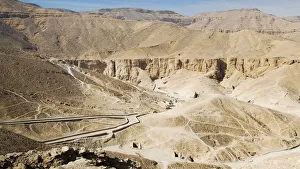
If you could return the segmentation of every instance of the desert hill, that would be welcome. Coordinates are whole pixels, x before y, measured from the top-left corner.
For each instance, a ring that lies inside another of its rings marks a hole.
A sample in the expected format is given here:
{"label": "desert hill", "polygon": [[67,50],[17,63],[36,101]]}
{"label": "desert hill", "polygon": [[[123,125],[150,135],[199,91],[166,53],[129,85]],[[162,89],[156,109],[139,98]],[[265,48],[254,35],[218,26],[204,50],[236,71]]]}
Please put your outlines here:
{"label": "desert hill", "polygon": [[28,49],[33,49],[34,47],[23,34],[14,30],[14,29],[0,21],[0,39],[1,37],[0,46],[0,51],[6,53],[17,50]]}
{"label": "desert hill", "polygon": [[[281,57],[279,56],[291,57],[299,52],[298,43],[284,39],[266,35],[261,35],[257,33],[249,31],[245,31],[234,34],[227,34],[195,31],[177,26],[172,24],[143,22],[134,22],[114,20],[100,19],[101,20],[86,18],[46,18],[40,20],[36,25],[39,31],[33,37],[29,37],[32,42],[38,45],[42,53],[53,53],[53,54],[83,58],[87,59],[116,58],[149,58],[153,57],[206,58],[246,57],[250,55],[256,57]],[[67,28],[71,24],[72,33],[68,32]],[[79,37],[81,35],[85,36]]]}
{"label": "desert hill", "polygon": [[195,22],[189,26],[189,28],[196,29],[216,30],[224,32],[234,32],[242,30],[252,30],[265,33],[277,34],[298,31],[300,27],[299,23],[295,23],[288,21],[283,18],[268,14],[266,14],[261,11],[257,9],[236,9],[238,10],[221,11],[209,13],[201,13],[195,16]]}
{"label": "desert hill", "polygon": [[34,13],[34,12],[38,13],[42,11],[49,12],[58,12],[71,13],[75,13],[77,12],[65,9],[52,9],[42,8],[41,6],[31,3],[25,3],[18,0],[1,0],[0,2],[0,6],[1,12],[19,12]]}
{"label": "desert hill", "polygon": [[1,0],[0,3],[1,12],[28,12],[33,11],[39,8],[40,8],[40,6],[33,4],[29,4],[21,2],[17,0]]}
{"label": "desert hill", "polygon": [[292,16],[288,17],[285,17],[283,18],[289,21],[296,22],[300,22],[300,16]]}
{"label": "desert hill", "polygon": [[[99,59],[112,58],[144,58],[163,57],[168,58],[172,57],[177,58],[203,58],[252,57],[262,58],[275,57],[296,57],[299,51],[297,39],[289,40],[275,36],[263,35],[252,31],[242,31],[231,34],[220,33],[208,31],[198,31],[185,28],[172,23],[158,22],[148,22],[124,21],[116,19],[104,18],[98,15],[90,15],[67,12],[62,10],[46,9],[33,6],[34,9],[30,16],[25,17],[11,16],[0,18],[3,22],[20,31],[26,36],[31,43],[36,44],[39,53],[47,55],[51,54],[50,57],[61,58]],[[236,24],[239,19],[234,17],[247,15],[246,25],[240,30],[247,29],[247,25],[252,26],[256,24],[250,24],[256,16],[264,18],[263,22],[273,17],[275,21],[270,27],[280,25],[285,28],[289,28],[294,23],[269,15],[267,16],[259,10],[243,10],[236,10],[211,14],[202,14],[197,17],[216,17],[220,15],[229,16],[217,21]],[[19,11],[19,5],[25,8],[26,5],[17,1],[13,1],[17,4],[10,8]],[[214,28],[213,24],[221,25],[211,21],[210,25]],[[161,11],[160,13],[173,13],[171,12]],[[292,39],[292,34],[286,37]],[[252,27],[255,32],[259,29]],[[235,16],[229,21],[230,16]],[[200,20],[194,24],[203,22]],[[228,28],[233,26],[227,24]],[[9,1],[3,1],[2,4]],[[263,25],[261,28],[265,29]]]}
{"label": "desert hill", "polygon": [[294,65],[286,65],[280,68],[270,72],[266,74],[262,77],[255,79],[249,79],[239,84],[232,94],[234,98],[235,97],[246,102],[249,101],[253,103],[261,106],[279,110],[283,112],[290,113],[297,115],[300,108],[299,106],[300,100],[299,84],[293,79],[299,77],[299,63]]}
{"label": "desert hill", "polygon": [[[0,129],[1,145],[2,147],[0,151],[0,155],[4,155],[8,153],[26,151],[38,149],[42,149],[44,145],[36,141],[29,139],[25,137],[8,131],[3,129]],[[13,145],[15,146],[12,146]]]}
{"label": "desert hill", "polygon": [[278,37],[274,36],[264,35],[250,31],[243,31],[232,34],[228,34],[213,32],[205,32],[188,29],[169,23],[158,23],[126,21],[86,16],[76,16],[65,17],[45,17],[21,19],[15,18],[11,18],[6,23],[17,29],[21,30],[32,43],[36,44],[38,49],[41,54],[51,55],[52,57],[61,58],[101,59],[108,58],[149,58],[153,57],[206,58],[247,57],[249,56],[261,58],[270,57],[295,57],[299,51],[299,43]]}
{"label": "desert hill", "polygon": [[94,14],[111,17],[118,19],[125,20],[148,21],[155,21],[170,22],[178,24],[182,26],[186,26],[191,24],[192,20],[192,18],[187,17],[172,11],[164,10],[157,11],[144,9],[136,8],[110,8],[112,9],[106,8],[108,9],[101,9],[94,11],[88,11],[84,13]]}
{"label": "desert hill", "polygon": [[96,14],[104,16],[109,16],[118,19],[126,20],[147,21],[155,21],[172,22],[192,29],[203,30],[210,30],[228,33],[232,32],[236,32],[242,30],[252,30],[263,33],[274,34],[290,33],[293,32],[298,31],[300,27],[298,23],[295,23],[299,20],[297,16],[293,17],[280,17],[273,15],[264,13],[258,9],[239,9],[224,11],[219,11],[208,13],[201,13],[191,17],[181,15],[175,12],[171,11],[156,11],[143,9],[131,8],[113,8],[109,9],[100,9],[96,11],[89,11],[84,13]]}
{"label": "desert hill", "polygon": [[[161,114],[153,114],[141,119],[142,123],[129,129],[117,135],[117,141],[125,148],[131,145],[131,140],[135,140],[135,142],[140,144],[145,149],[165,150],[167,156],[160,160],[168,159],[172,161],[178,160],[181,158],[201,162],[231,162],[248,159],[254,156],[264,154],[270,151],[276,151],[297,145],[299,141],[296,137],[295,131],[299,131],[297,121],[299,120],[287,115],[268,109],[238,101],[223,96],[213,95],[203,95],[195,102],[187,102],[177,108]],[[118,147],[112,147],[107,150],[118,150]],[[148,156],[155,158],[154,154],[150,155]],[[143,154],[142,150],[139,154]]]}
{"label": "desert hill", "polygon": [[0,18],[2,18],[8,22],[10,21],[10,18],[15,17],[20,18],[39,17],[55,16],[57,17],[62,16],[66,16],[72,14],[76,14],[76,12],[70,10],[62,9],[53,9],[43,8],[35,4],[29,3],[24,3],[20,1],[16,0],[1,0],[0,3]]}

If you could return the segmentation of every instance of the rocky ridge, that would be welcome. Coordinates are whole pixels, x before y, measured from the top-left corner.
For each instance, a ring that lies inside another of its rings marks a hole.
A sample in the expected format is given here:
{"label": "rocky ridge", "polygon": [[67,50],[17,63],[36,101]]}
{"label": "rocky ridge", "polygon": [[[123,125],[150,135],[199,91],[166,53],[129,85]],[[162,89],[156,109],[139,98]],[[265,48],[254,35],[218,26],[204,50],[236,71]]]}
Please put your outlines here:
{"label": "rocky ridge", "polygon": [[[156,57],[163,58],[209,58],[246,57],[258,57],[262,58],[275,57],[293,57],[300,53],[297,42],[275,36],[265,35],[253,31],[245,30],[230,34],[206,31],[198,31],[184,28],[172,23],[154,22],[147,22],[125,21],[103,17],[98,15],[91,14],[79,14],[64,10],[39,8],[40,7],[11,0],[2,0],[1,5],[1,11],[11,13],[4,13],[0,19],[4,23],[19,31],[26,36],[29,42],[36,45],[39,53],[50,57],[63,58],[97,59],[110,58],[151,58]],[[285,28],[289,27],[290,21],[283,20],[288,24]],[[164,11],[163,13],[173,13]],[[20,13],[25,16],[19,16]]]}
{"label": "rocky ridge", "polygon": [[254,30],[261,33],[266,33],[275,35],[294,32],[299,31],[300,26],[298,23],[294,23],[283,18],[273,15],[264,13],[258,9],[235,9],[237,10],[221,11],[214,12],[208,13],[201,13],[193,17],[195,22],[188,27],[192,29],[209,30],[223,32],[227,33],[236,32],[242,30]]}
{"label": "rocky ridge", "polygon": [[164,78],[168,76],[174,71],[182,69],[199,72],[208,73],[208,77],[221,81],[224,77],[228,78],[232,75],[235,70],[245,74],[246,77],[256,78],[262,75],[265,71],[270,69],[279,67],[283,65],[288,65],[296,63],[300,63],[300,60],[294,60],[283,58],[265,58],[261,59],[249,58],[246,59],[242,58],[235,58],[213,59],[186,59],[164,58],[154,58],[150,59],[129,59],[107,60],[99,61],[101,60],[66,60],[66,62],[81,68],[97,71],[97,72],[126,81],[130,81],[134,83],[140,83],[139,75],[145,72],[149,75],[150,79],[153,80]]}
{"label": "rocky ridge", "polygon": [[157,11],[144,9],[136,8],[109,8],[105,9],[101,9],[94,11],[90,11],[84,12],[84,14],[89,13],[87,14],[92,14],[110,17],[123,20],[127,20],[146,21],[156,21],[169,22],[177,24],[182,26],[186,26],[191,24],[193,20],[192,18],[184,16],[175,12],[167,10],[159,10]]}
{"label": "rocky ridge", "polygon": [[[135,155],[127,155],[113,152],[105,151],[100,148],[92,148],[88,149],[83,147],[71,147],[65,146],[60,148],[53,148],[47,151],[31,151],[20,153],[12,153],[0,156],[0,167],[3,168],[29,169],[34,168],[39,168],[46,169],[50,168],[59,169],[68,169],[81,168],[92,169],[96,168],[105,169],[141,169],[145,168],[150,169],[159,169],[163,165],[155,161],[146,159]],[[208,169],[226,169],[230,167],[224,165],[220,165],[222,166],[191,163],[183,163],[173,163],[166,167],[169,168],[191,168],[189,167]]]}
{"label": "rocky ridge", "polygon": [[299,22],[299,17],[284,17],[284,18],[269,14],[264,13],[258,9],[237,9],[225,11],[219,11],[207,13],[201,13],[192,17],[184,16],[175,12],[167,10],[157,10],[159,11],[136,8],[109,8],[83,12],[80,13],[63,9],[46,9],[34,4],[29,4],[14,0],[0,0],[0,18],[5,18],[5,20],[9,20],[9,18],[27,18],[58,17],[66,17],[76,15],[87,15],[93,17],[106,17],[124,20],[143,21],[151,21],[170,22],[193,29],[200,30],[207,30],[228,33],[237,32],[243,30],[252,30],[261,33],[276,35],[281,35],[291,33],[299,32],[300,26]]}
{"label": "rocky ridge", "polygon": [[0,156],[0,168],[17,168],[21,169],[34,168],[53,168],[60,167],[74,161],[82,159],[86,160],[84,167],[89,167],[96,166],[102,168],[117,168],[120,166],[127,166],[127,168],[141,168],[141,163],[129,160],[115,159],[108,157],[105,152],[100,149],[92,150],[88,150],[85,148],[77,148],[64,147],[60,148],[54,148],[48,151],[41,152],[35,151],[31,151],[24,153],[11,153],[4,156]]}
{"label": "rocky ridge", "polygon": [[284,19],[285,19],[292,22],[300,22],[300,16],[291,16],[289,17],[284,17]]}
{"label": "rocky ridge", "polygon": [[237,9],[225,11],[219,11],[207,13],[201,13],[191,17],[187,16],[184,16],[172,11],[156,11],[143,9],[129,8],[112,8],[108,9],[100,9],[96,11],[89,11],[84,13],[113,17],[114,18],[124,20],[149,21],[155,21],[170,22],[193,29],[202,30],[207,30],[221,32],[226,33],[230,33],[237,32],[243,30],[253,30],[262,33],[270,34],[274,35],[278,35],[297,32],[299,31],[300,26],[297,22],[299,21],[299,17],[278,17],[274,15],[264,13],[258,9]]}

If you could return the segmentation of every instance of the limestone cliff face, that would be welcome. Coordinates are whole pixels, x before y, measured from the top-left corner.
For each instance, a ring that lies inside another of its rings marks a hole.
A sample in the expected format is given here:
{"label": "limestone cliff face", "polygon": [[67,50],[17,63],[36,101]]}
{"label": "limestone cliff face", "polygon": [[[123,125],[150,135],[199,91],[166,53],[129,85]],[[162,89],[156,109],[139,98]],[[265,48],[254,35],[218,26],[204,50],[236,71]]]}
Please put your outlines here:
{"label": "limestone cliff face", "polygon": [[185,59],[163,58],[154,58],[150,59],[135,59],[113,60],[107,60],[103,61],[95,60],[67,60],[66,62],[73,65],[77,66],[81,68],[93,70],[106,75],[120,79],[126,81],[137,82],[141,71],[146,72],[149,76],[151,80],[167,77],[170,73],[176,70],[184,69],[192,71],[202,72],[206,73],[211,72],[213,78],[220,80],[224,77],[226,70],[226,60],[222,59]]}
{"label": "limestone cliff face", "polygon": [[107,67],[103,73],[107,75],[115,77],[121,80],[137,82],[140,70],[145,71],[149,74],[149,77],[153,80],[166,77],[172,72],[176,70],[184,69],[193,71],[204,72],[204,73],[211,72],[215,75],[215,78],[221,80],[224,76],[224,71],[226,68],[226,63],[220,59],[212,59],[208,60],[200,59],[184,59],[162,58],[156,58],[152,59],[140,59],[130,60],[132,59],[121,60],[107,61]]}
{"label": "limestone cliff face", "polygon": [[199,72],[208,73],[210,77],[216,79],[220,81],[225,77],[230,77],[235,70],[239,71],[249,77],[253,78],[257,78],[262,73],[269,69],[279,67],[283,65],[288,65],[296,63],[300,63],[300,60],[290,60],[283,58],[275,58],[253,59],[230,58],[224,59],[186,59],[164,58],[154,58],[150,59],[134,59],[112,60],[106,60],[102,61],[96,60],[76,60],[66,61],[69,63],[79,67],[96,71],[100,73],[126,81],[130,81],[134,83],[138,83],[141,72],[146,72],[149,76],[151,80],[162,78],[169,76],[174,71],[182,69]]}
{"label": "limestone cliff face", "polygon": [[262,73],[268,69],[273,68],[279,67],[283,65],[290,65],[296,63],[300,63],[300,60],[293,60],[282,58],[272,58],[252,59],[246,59],[232,58],[228,58],[227,60],[227,64],[226,77],[230,77],[235,70],[237,70],[243,73],[247,76],[252,78],[256,78],[259,77],[259,74]]}

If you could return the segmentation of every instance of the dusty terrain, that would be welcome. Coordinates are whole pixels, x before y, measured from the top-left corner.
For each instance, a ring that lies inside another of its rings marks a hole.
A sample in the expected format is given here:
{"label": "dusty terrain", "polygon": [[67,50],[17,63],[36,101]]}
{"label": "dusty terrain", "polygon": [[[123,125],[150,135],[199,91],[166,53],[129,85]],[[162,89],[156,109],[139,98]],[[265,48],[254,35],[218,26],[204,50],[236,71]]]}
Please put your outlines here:
{"label": "dusty terrain", "polygon": [[171,22],[182,26],[186,26],[192,29],[209,30],[213,30],[226,33],[235,32],[242,30],[252,30],[257,31],[263,33],[274,34],[278,34],[299,31],[300,25],[296,22],[299,22],[299,16],[281,17],[276,16],[269,14],[263,12],[258,9],[235,9],[227,11],[219,11],[207,13],[200,13],[194,16],[184,16],[172,11],[156,11],[144,9],[128,8],[113,8],[109,9],[101,9],[94,11],[88,11],[84,13],[101,15],[102,16],[107,16],[118,19],[123,20],[150,21],[154,21]]}
{"label": "dusty terrain", "polygon": [[[4,155],[8,153],[17,152],[23,152],[31,150],[39,149],[40,150],[45,149],[48,147],[41,143],[27,138],[23,136],[16,134],[1,128],[0,130],[1,140],[1,146],[0,155]],[[12,146],[13,145],[15,146]]]}
{"label": "dusty terrain", "polygon": [[189,26],[190,28],[197,29],[209,29],[220,30],[224,31],[233,32],[246,29],[259,31],[269,33],[273,33],[273,34],[299,30],[299,24],[297,23],[291,22],[283,18],[278,17],[273,15],[263,13],[263,12],[258,9],[235,9],[237,10],[221,11],[209,13],[201,13],[195,16],[195,23]]}
{"label": "dusty terrain", "polygon": [[[276,165],[280,168],[297,168],[297,162],[291,162],[299,156],[298,152],[300,128],[300,87],[298,82],[300,67],[300,44],[298,40],[298,23],[294,20],[267,15],[256,9],[244,9],[202,14],[195,16],[192,24],[187,28],[182,26],[184,16],[168,11],[150,11],[139,9],[110,9],[81,13],[60,9],[46,9],[34,4],[27,4],[13,0],[0,0],[0,7],[0,145],[1,149],[0,168],[18,167],[71,168],[85,167],[130,168],[266,168]],[[44,150],[64,145],[70,146],[57,149]],[[18,146],[9,145],[11,141]]]}
{"label": "dusty terrain", "polygon": [[[166,57],[181,58],[206,58],[210,59],[215,58],[240,57],[262,58],[275,57],[295,57],[299,52],[299,43],[294,41],[293,36],[289,36],[293,40],[284,39],[284,38],[257,33],[257,30],[249,29],[240,29],[244,31],[229,34],[207,31],[199,31],[185,28],[171,23],[157,22],[146,22],[124,21],[116,19],[105,18],[98,15],[82,15],[58,11],[49,14],[42,10],[48,10],[46,9],[34,7],[35,10],[28,15],[23,17],[15,16],[8,17],[4,16],[0,18],[5,23],[22,32],[28,39],[31,43],[35,44],[38,49],[40,54],[49,57],[68,59],[92,59],[96,60],[110,58],[125,58],[129,59],[136,58],[162,58]],[[275,20],[281,23],[281,19],[285,22],[289,22],[290,26],[282,26],[286,28],[292,27],[296,29],[293,23],[280,18]],[[38,10],[41,11],[38,15],[34,12]],[[293,31],[288,33],[298,33]],[[251,22],[247,25],[252,25]],[[233,16],[240,16],[236,14]]]}
{"label": "dusty terrain", "polygon": [[156,11],[143,9],[135,8],[115,8],[111,9],[107,8],[109,9],[101,9],[94,11],[88,11],[83,13],[102,15],[100,16],[106,16],[118,19],[125,20],[147,21],[154,21],[171,22],[182,26],[186,26],[191,24],[193,19],[189,17],[187,17],[172,11],[164,10]]}
{"label": "dusty terrain", "polygon": [[299,22],[300,20],[300,16],[292,16],[290,17],[285,17],[285,19],[293,22]]}
{"label": "dusty terrain", "polygon": [[163,12],[163,14],[159,11],[155,11],[143,9],[125,8],[118,8],[114,9],[101,9],[97,11],[86,12],[92,14],[97,14],[103,16],[109,16],[114,18],[123,20],[150,21],[170,22],[193,29],[205,31],[213,31],[227,33],[237,32],[243,30],[250,30],[255,31],[261,33],[274,35],[281,36],[288,39],[294,40],[300,42],[299,30],[300,26],[299,21],[299,16],[281,17],[270,14],[265,13],[258,9],[237,9],[226,11],[219,11],[207,13],[200,13],[194,16],[183,16],[171,11]]}

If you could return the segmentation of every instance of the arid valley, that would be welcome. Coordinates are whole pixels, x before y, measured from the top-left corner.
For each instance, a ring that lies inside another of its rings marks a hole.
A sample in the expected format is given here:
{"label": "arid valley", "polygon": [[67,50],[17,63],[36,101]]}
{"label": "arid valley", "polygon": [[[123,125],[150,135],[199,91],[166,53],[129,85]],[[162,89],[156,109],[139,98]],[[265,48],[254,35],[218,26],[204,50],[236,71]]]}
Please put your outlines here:
{"label": "arid valley", "polygon": [[185,16],[169,10],[152,10],[136,8],[109,8],[78,12],[65,9],[45,8],[38,5],[15,0],[0,0],[0,168],[16,168],[20,169],[43,168],[69,169],[86,168],[106,168],[127,169],[131,168],[162,169],[284,169],[296,169],[300,167],[300,17],[281,17],[265,13],[258,9],[246,8],[198,14],[194,16]]}

